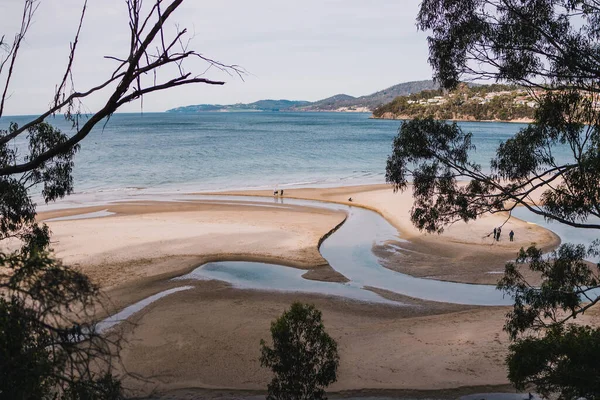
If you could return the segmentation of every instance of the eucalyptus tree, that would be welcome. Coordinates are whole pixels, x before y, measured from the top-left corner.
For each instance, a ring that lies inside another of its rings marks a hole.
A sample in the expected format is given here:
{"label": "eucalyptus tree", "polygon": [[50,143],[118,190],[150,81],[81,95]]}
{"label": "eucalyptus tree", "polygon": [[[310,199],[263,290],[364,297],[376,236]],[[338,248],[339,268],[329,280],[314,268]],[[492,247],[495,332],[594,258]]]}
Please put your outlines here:
{"label": "eucalyptus tree", "polygon": [[[98,304],[98,287],[84,275],[56,260],[49,249],[50,232],[47,226],[36,221],[36,206],[30,191],[36,190],[47,203],[72,193],[74,158],[80,143],[101,121],[105,121],[122,106],[152,93],[190,84],[223,85],[223,81],[209,79],[203,75],[208,68],[217,68],[231,74],[243,73],[237,66],[223,64],[208,58],[188,47],[189,39],[185,28],[165,29],[184,0],[124,0],[122,12],[127,15],[128,45],[117,53],[103,56],[114,62],[114,69],[91,87],[79,88],[73,69],[87,12],[87,1],[82,1],[80,17],[71,42],[63,73],[55,86],[55,91],[46,110],[23,124],[9,123],[6,129],[0,130],[0,398],[79,398],[94,399],[121,398],[120,384],[112,375],[111,365],[119,347],[118,340],[102,336],[87,324],[93,322],[90,313]],[[22,62],[20,56],[36,13],[42,13],[42,0],[24,0],[19,30],[12,36],[0,35],[0,117],[4,117],[6,107],[17,87],[13,87],[13,79]],[[62,132],[49,122],[49,117],[63,115],[73,128],[68,132]],[[97,111],[89,113],[84,103],[92,96],[103,101]]]}
{"label": "eucalyptus tree", "polygon": [[[415,200],[411,213],[413,223],[422,230],[439,233],[452,222],[474,220],[486,213],[511,212],[516,207],[524,207],[545,219],[595,233],[600,232],[600,101],[600,3],[594,0],[423,0],[417,19],[418,28],[428,32],[429,58],[436,79],[444,89],[455,89],[460,81],[497,82],[524,86],[538,100],[534,121],[497,147],[495,155],[487,166],[475,162],[472,135],[455,124],[428,118],[404,122],[393,144],[393,151],[387,162],[386,179],[397,190],[413,189]],[[541,394],[557,393],[564,398],[600,398],[600,376],[597,364],[600,332],[596,326],[573,325],[573,320],[598,303],[598,266],[584,261],[585,257],[597,255],[597,246],[563,244],[556,252],[544,257],[537,248],[522,249],[515,263],[509,263],[498,287],[515,297],[514,309],[507,315],[506,329],[513,341],[508,358],[509,379],[520,388],[533,383]],[[526,266],[538,272],[543,280],[540,286],[532,286],[523,278],[522,271]],[[569,151],[568,160],[557,158],[558,146]]]}
{"label": "eucalyptus tree", "polygon": [[339,357],[335,340],[326,332],[322,320],[322,313],[312,305],[295,302],[283,315],[271,323],[271,333],[274,347],[270,347],[261,339],[261,355],[260,360],[262,366],[271,368],[274,374],[272,381],[268,385],[268,400],[294,400],[327,399],[324,389],[337,380],[337,369],[339,365]]}

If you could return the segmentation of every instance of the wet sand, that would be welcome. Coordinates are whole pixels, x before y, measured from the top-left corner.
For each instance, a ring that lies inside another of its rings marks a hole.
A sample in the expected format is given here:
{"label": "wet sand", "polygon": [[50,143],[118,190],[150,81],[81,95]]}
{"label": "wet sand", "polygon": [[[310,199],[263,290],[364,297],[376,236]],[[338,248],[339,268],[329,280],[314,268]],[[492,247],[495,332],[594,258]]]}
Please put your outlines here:
{"label": "wet sand", "polygon": [[[322,310],[326,328],[339,343],[341,362],[338,382],[331,387],[331,391],[444,389],[508,384],[503,363],[508,341],[502,329],[507,308],[464,306],[422,301],[379,291],[385,297],[399,297],[410,304],[407,308],[362,303],[319,295],[241,290],[219,281],[198,281],[192,290],[175,293],[152,304],[119,327],[128,343],[123,352],[123,364],[129,372],[148,378],[149,382],[126,379],[127,386],[147,393],[154,389],[164,393],[176,390],[265,390],[270,375],[258,362],[260,338],[268,339],[270,322],[281,314],[295,300],[313,303]],[[116,214],[99,218],[49,222],[57,255],[89,275],[102,287],[113,309],[118,310],[146,297],[177,285],[167,279],[188,272],[201,263],[212,260],[247,260],[273,262],[308,270],[315,279],[341,281],[345,279],[328,266],[317,250],[319,240],[346,217],[344,213],[287,205],[283,202],[276,209],[201,201],[179,202],[136,202],[40,213],[41,220],[106,210]],[[411,244],[410,252],[395,252],[391,242],[374,249],[388,268],[413,275],[453,281],[496,283],[505,262],[515,257],[518,248],[534,243],[549,248],[559,244],[557,236],[540,227],[512,220],[505,225],[503,240],[495,242],[485,235],[505,221],[506,215],[492,215],[470,224],[457,223],[441,235],[422,234],[413,228],[408,218],[411,194],[394,194],[387,185],[326,189],[305,189],[285,190],[285,196],[339,202],[353,198],[352,205],[360,205],[377,211],[392,223]],[[273,195],[266,192],[236,192],[245,195]],[[515,242],[508,242],[509,229],[515,230]]]}
{"label": "wet sand", "polygon": [[174,294],[152,305],[130,320],[136,325],[125,326],[126,336],[133,342],[123,353],[123,361],[130,371],[149,377],[155,377],[158,391],[192,388],[263,390],[271,374],[259,364],[260,339],[269,339],[269,325],[295,300],[313,303],[322,311],[326,329],[338,343],[341,360],[338,382],[331,386],[332,391],[368,389],[436,389],[506,383],[503,362],[507,339],[501,331],[505,309],[422,304],[413,308],[372,305],[316,296],[236,290],[225,287],[216,288],[202,282],[197,289]]}
{"label": "wet sand", "polygon": [[277,263],[314,271],[310,275],[313,279],[343,281],[343,277],[331,270],[318,251],[317,245],[320,239],[345,218],[345,214],[321,209],[295,206],[260,207],[248,205],[222,204],[215,202],[192,201],[188,202],[136,202],[54,211],[40,214],[39,219],[44,220],[84,214],[101,210],[106,210],[116,214],[106,217],[64,220],[48,222],[52,235],[52,246],[65,263],[80,269],[101,286],[107,288],[133,282],[139,279],[151,277],[161,278],[179,275],[204,262],[215,260],[250,260]]}
{"label": "wet sand", "polygon": [[[403,193],[394,193],[390,185],[366,185],[335,188],[297,189],[285,190],[285,197],[333,202],[364,207],[378,212],[395,227],[410,244],[402,243],[403,251],[397,251],[392,242],[390,246],[379,246],[373,250],[385,260],[384,265],[391,269],[414,276],[465,283],[495,284],[503,271],[505,263],[515,259],[520,248],[535,244],[545,250],[553,249],[560,244],[560,238],[552,232],[509,216],[505,213],[489,214],[468,223],[460,221],[446,228],[442,234],[421,232],[413,226],[410,217],[410,210],[413,204],[412,193],[410,189]],[[227,192],[222,194],[267,196],[272,193],[265,191]],[[493,228],[502,226],[501,241],[494,241],[492,237]],[[514,242],[509,241],[508,234],[512,229],[515,233]]]}

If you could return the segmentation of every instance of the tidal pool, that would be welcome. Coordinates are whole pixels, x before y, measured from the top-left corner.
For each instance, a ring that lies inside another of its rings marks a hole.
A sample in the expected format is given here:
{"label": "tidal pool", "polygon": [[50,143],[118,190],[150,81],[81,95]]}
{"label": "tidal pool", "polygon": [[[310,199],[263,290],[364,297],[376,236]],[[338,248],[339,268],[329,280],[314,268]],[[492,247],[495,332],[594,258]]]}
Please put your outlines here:
{"label": "tidal pool", "polygon": [[[345,211],[349,216],[339,229],[323,241],[319,251],[332,267],[350,280],[347,284],[315,282],[300,278],[304,271],[297,272],[288,267],[253,262],[249,263],[215,262],[203,265],[184,277],[176,279],[216,279],[228,282],[237,287],[262,290],[295,291],[347,297],[354,300],[365,301],[390,302],[363,287],[373,287],[416,298],[433,301],[472,305],[490,306],[511,304],[511,298],[505,296],[492,285],[483,285],[456,283],[415,277],[390,270],[382,266],[379,259],[372,251],[373,246],[391,241],[400,242],[404,241],[394,227],[378,213],[362,208],[308,200],[284,199],[283,204],[298,205]],[[226,196],[217,196],[217,198],[230,202],[233,198]],[[242,197],[242,201],[260,200],[258,198]],[[270,203],[264,203],[264,207],[269,207]]]}
{"label": "tidal pool", "polygon": [[[386,299],[364,287],[372,287],[423,300],[460,304],[485,306],[512,305],[512,299],[496,289],[493,285],[466,284],[419,278],[393,271],[382,266],[380,260],[372,251],[373,246],[393,241],[397,250],[402,249],[402,242],[406,242],[389,222],[375,212],[361,208],[332,203],[284,198],[273,199],[249,196],[227,196],[195,195],[176,199],[170,197],[169,201],[205,200],[236,204],[278,208],[295,205],[344,211],[349,215],[345,222],[321,244],[320,252],[332,267],[351,281],[346,283],[324,282],[309,280],[302,277],[306,271],[274,264],[238,261],[211,262],[200,266],[188,274],[173,279],[177,281],[196,280],[218,280],[227,282],[238,288],[259,290],[312,293],[339,297],[359,301],[402,306],[407,304]],[[160,298],[182,290],[191,290],[189,285],[159,293],[128,307],[114,316],[101,322],[98,326],[102,330],[107,330]],[[528,220],[529,216],[521,215],[522,219]]]}
{"label": "tidal pool", "polygon": [[358,285],[353,282],[343,283],[317,281],[306,279],[302,277],[307,271],[294,268],[286,267],[280,265],[255,262],[233,261],[225,261],[223,262],[213,262],[205,264],[188,274],[174,279],[175,280],[219,280],[228,282],[237,288],[273,291],[298,292],[313,293],[337,296],[359,301],[388,304],[403,305],[399,302],[388,300],[368,290],[363,289],[362,285]]}
{"label": "tidal pool", "polygon": [[98,333],[104,333],[133,315],[157,300],[164,297],[177,292],[188,290],[194,288],[191,286],[183,286],[163,291],[148,297],[123,309],[122,311],[103,320],[95,325],[95,331]]}
{"label": "tidal pool", "polygon": [[98,211],[86,213],[67,216],[62,217],[58,217],[45,220],[44,222],[64,221],[84,219],[101,218],[117,214],[109,211],[107,209]]}

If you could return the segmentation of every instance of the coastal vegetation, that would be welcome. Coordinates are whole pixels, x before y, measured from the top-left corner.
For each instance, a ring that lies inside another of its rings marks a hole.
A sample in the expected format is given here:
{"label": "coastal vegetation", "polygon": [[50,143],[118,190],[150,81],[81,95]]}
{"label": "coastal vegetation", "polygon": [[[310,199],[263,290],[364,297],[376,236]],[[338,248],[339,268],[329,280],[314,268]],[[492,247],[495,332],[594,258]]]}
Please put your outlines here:
{"label": "coastal vegetation", "polygon": [[[94,87],[79,90],[74,84],[73,71],[81,30],[87,12],[86,1],[82,5],[78,29],[70,45],[62,79],[57,84],[48,109],[21,125],[12,122],[6,130],[0,130],[0,397],[14,399],[120,399],[122,395],[121,384],[112,374],[112,367],[120,347],[119,338],[103,336],[95,329],[92,313],[100,309],[99,288],[83,274],[55,259],[50,246],[50,230],[44,223],[37,223],[34,193],[47,203],[63,197],[73,192],[73,159],[79,148],[79,142],[89,134],[94,126],[109,117],[122,106],[150,93],[195,83],[217,85],[225,83],[193,75],[182,68],[184,61],[201,61],[201,71],[208,65],[239,74],[239,69],[215,62],[182,45],[187,30],[178,28],[174,33],[163,29],[183,0],[157,1],[144,5],[138,0],[127,0],[123,10],[129,17],[128,26],[131,46],[122,53],[107,58],[115,62],[114,70]],[[0,118],[11,96],[11,81],[20,63],[19,54],[41,3],[36,0],[25,0],[19,29],[11,41],[0,34],[0,76],[2,83],[0,102]],[[64,133],[46,122],[46,118],[61,113],[73,128],[70,133]],[[82,114],[82,110],[88,110],[82,102],[91,95],[104,98],[105,103],[93,114]],[[163,67],[177,65],[163,79],[159,80],[154,73]]]}
{"label": "coastal vegetation", "polygon": [[273,347],[268,347],[265,341],[261,339],[261,355],[260,360],[262,366],[271,368],[274,374],[272,381],[268,386],[268,400],[326,400],[325,388],[337,380],[337,369],[339,365],[339,358],[336,342],[325,332],[321,312],[312,305],[295,302],[290,308],[271,324],[271,331]]}
{"label": "coastal vegetation", "polygon": [[470,86],[462,82],[457,88],[451,91],[441,89],[424,91],[409,95],[396,97],[393,101],[376,108],[373,112],[374,118],[393,119],[410,119],[430,117],[442,120],[495,121],[530,120],[534,117],[535,108],[537,104],[534,94],[527,91],[525,87],[520,87],[513,85],[503,85],[499,84]]}
{"label": "coastal vegetation", "polygon": [[[550,232],[522,221],[508,221],[527,238],[498,250],[479,243],[489,221],[497,222],[520,205],[543,217],[580,229],[599,230],[600,129],[596,123],[597,115],[587,78],[593,59],[583,65],[582,79],[565,79],[537,86],[522,77],[541,69],[511,53],[506,62],[522,75],[507,79],[514,87],[471,88],[445,81],[443,92],[434,86],[410,98],[411,104],[440,104],[448,90],[479,91],[472,95],[484,99],[496,92],[539,93],[544,100],[532,110],[536,123],[501,145],[488,170],[473,160],[472,136],[455,125],[424,117],[402,124],[387,166],[387,181],[404,191],[412,179],[416,195],[411,221],[427,232],[442,232],[447,224],[495,213],[483,224],[441,239],[422,236],[412,243],[401,238],[397,229],[382,220],[384,214],[398,227],[407,227],[405,212],[414,201],[410,195],[399,202],[387,188],[287,189],[268,201],[235,200],[183,201],[180,191],[155,201],[114,202],[77,211],[63,210],[37,215],[36,198],[48,203],[74,192],[73,169],[80,142],[122,106],[147,94],[193,83],[219,85],[223,82],[187,72],[192,59],[238,75],[239,68],[220,64],[186,48],[183,29],[163,29],[183,0],[126,0],[130,47],[122,54],[106,57],[116,63],[112,74],[92,88],[78,90],[72,78],[80,29],[69,46],[68,64],[46,111],[22,124],[11,123],[0,135],[0,399],[121,400],[132,381],[165,397],[220,397],[213,388],[264,390],[269,377],[268,399],[326,399],[325,389],[340,378],[340,390],[415,388],[473,386],[486,381],[504,383],[502,364],[496,361],[507,347],[498,332],[506,308],[458,304],[443,288],[446,284],[466,293],[453,277],[496,280],[495,264],[522,243],[538,242],[551,247]],[[600,301],[593,290],[600,289],[599,271],[584,259],[600,255],[599,247],[565,244],[548,256],[534,246],[521,250],[516,261],[508,264],[498,287],[516,300],[504,327],[512,342],[507,360],[509,379],[522,389],[533,383],[541,394],[566,398],[599,398],[598,362],[600,329],[573,322]],[[528,8],[515,0],[516,13],[503,5],[494,16],[506,15],[507,32],[495,33],[497,19],[482,27],[490,1],[423,0],[420,28],[434,30],[432,59],[443,81],[446,50],[487,35],[493,51],[505,40],[509,53],[519,47],[511,38],[525,19],[544,15],[543,0]],[[233,134],[230,147],[214,145],[225,163],[211,165],[215,170],[243,154],[274,166],[279,180],[291,159],[277,152],[273,135],[258,141],[255,128],[236,122],[250,143]],[[261,278],[277,278],[244,263],[236,277],[260,283],[254,291],[214,274],[215,280],[189,278],[203,261],[229,258],[269,262],[268,271],[282,268],[281,291]],[[0,118],[10,97],[10,82],[39,0],[26,0],[20,31],[10,43],[0,36]],[[107,333],[97,330],[97,318],[112,314],[101,297],[101,288],[119,308],[146,304],[168,292],[176,293],[129,318],[130,325]],[[172,131],[157,131],[166,139],[148,151],[147,165],[167,160],[170,173],[175,165],[163,148],[177,141],[189,155],[185,166],[191,170],[205,155],[173,132],[173,123],[160,121]],[[311,105],[317,110],[355,111],[369,108],[402,89],[395,88],[359,98],[341,94]],[[551,34],[575,47],[540,65],[555,68],[546,75],[553,78],[567,73],[579,57],[561,62],[564,53],[576,54],[582,41],[565,38],[565,19],[546,14]],[[417,292],[425,291],[418,282],[434,283],[429,290],[445,296],[416,299],[392,287],[378,288],[400,277],[397,272],[420,275],[408,283]],[[303,200],[285,200],[304,196],[374,209],[372,224],[355,209],[348,220],[339,205],[330,210]],[[353,169],[365,151],[362,130],[349,142],[347,129],[338,129],[347,145],[342,148]],[[346,221],[330,240],[341,237],[339,267],[318,251],[321,241]],[[252,111],[312,107],[302,102],[267,100],[254,103]],[[126,147],[139,153],[149,131],[134,122],[119,132],[142,131]],[[313,139],[283,144],[306,148],[304,164],[320,158]],[[86,96],[104,96],[105,102],[96,114],[84,115]],[[308,298],[324,311],[336,341],[325,329],[321,311],[311,304],[294,303],[277,318],[277,314],[297,298]],[[562,163],[555,159],[554,147],[561,144],[572,150],[574,162]],[[78,262],[60,262],[51,248],[74,249]],[[63,113],[71,129],[57,130],[45,117]],[[334,287],[341,290],[313,289],[319,294],[292,291],[294,280],[317,288]],[[542,278],[535,285],[525,279],[525,268]],[[460,27],[444,43],[444,30],[455,23]],[[345,289],[369,295],[349,301]],[[568,8],[578,17],[586,12],[570,1]],[[268,157],[257,159],[259,146],[268,147]],[[523,48],[530,53],[532,36],[528,31]],[[444,256],[468,251],[469,260]],[[181,392],[191,387],[201,388],[200,396]],[[548,57],[546,37],[540,39],[544,57]],[[423,86],[416,82],[402,88],[408,91]],[[395,260],[409,271],[393,270]],[[132,162],[116,165],[123,170],[137,164]],[[270,323],[271,341],[259,340],[266,335]],[[190,123],[192,135],[203,128]],[[84,1],[79,29],[87,12]],[[299,129],[287,133],[300,137]],[[533,27],[547,27],[536,20]]]}
{"label": "coastal vegetation", "polygon": [[[534,123],[522,129],[510,139],[499,145],[488,169],[473,161],[472,136],[455,124],[427,118],[419,118],[403,123],[393,144],[393,153],[387,160],[386,179],[398,191],[408,190],[411,179],[415,202],[410,215],[417,228],[430,232],[439,232],[455,221],[470,221],[489,213],[509,212],[520,206],[551,221],[586,230],[600,230],[600,205],[600,114],[596,106],[600,74],[598,59],[599,6],[595,1],[542,0],[533,2],[476,0],[468,2],[439,0],[424,0],[421,5],[417,21],[420,29],[429,32],[430,63],[434,69],[436,78],[446,90],[459,90],[462,77],[492,79],[538,92],[539,106],[533,110]],[[521,250],[515,263],[507,264],[498,288],[513,296],[515,301],[512,311],[507,314],[505,329],[512,341],[507,359],[508,377],[519,390],[531,387],[544,396],[558,395],[562,399],[600,398],[600,383],[596,358],[597,349],[600,345],[600,327],[577,323],[577,318],[600,302],[597,290],[600,286],[598,265],[585,261],[589,257],[597,257],[599,241],[591,246],[564,243],[553,253],[545,255],[534,246]],[[557,146],[566,144],[571,151],[571,160],[557,160],[553,151]],[[541,278],[535,286],[525,278],[525,268]]]}

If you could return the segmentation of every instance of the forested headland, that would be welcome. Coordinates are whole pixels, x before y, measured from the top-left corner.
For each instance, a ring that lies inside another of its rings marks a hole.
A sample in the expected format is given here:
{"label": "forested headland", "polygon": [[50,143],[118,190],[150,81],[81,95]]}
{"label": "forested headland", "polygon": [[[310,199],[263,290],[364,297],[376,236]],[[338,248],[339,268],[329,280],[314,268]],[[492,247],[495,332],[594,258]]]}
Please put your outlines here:
{"label": "forested headland", "polygon": [[492,121],[511,121],[528,122],[532,120],[537,103],[535,99],[535,94],[517,86],[499,84],[470,86],[462,83],[456,90],[449,92],[442,89],[430,90],[425,90],[418,93],[397,97],[392,101],[376,108],[373,113],[373,118],[390,119],[410,119],[430,117],[441,120]]}

